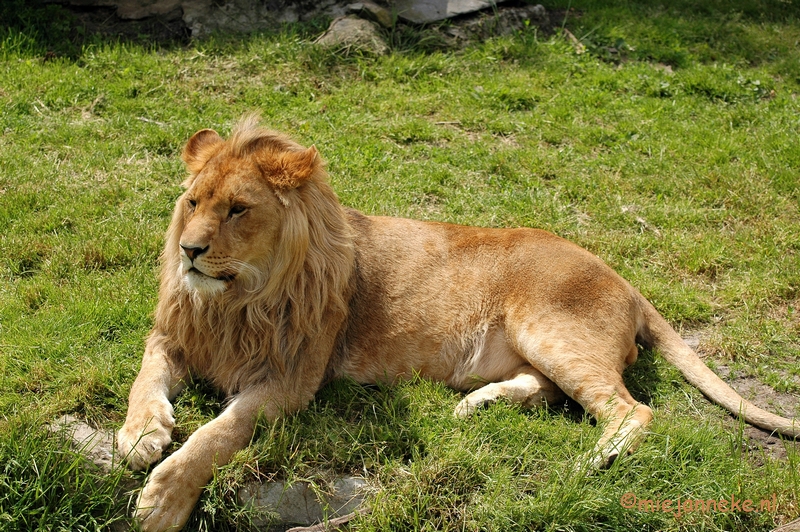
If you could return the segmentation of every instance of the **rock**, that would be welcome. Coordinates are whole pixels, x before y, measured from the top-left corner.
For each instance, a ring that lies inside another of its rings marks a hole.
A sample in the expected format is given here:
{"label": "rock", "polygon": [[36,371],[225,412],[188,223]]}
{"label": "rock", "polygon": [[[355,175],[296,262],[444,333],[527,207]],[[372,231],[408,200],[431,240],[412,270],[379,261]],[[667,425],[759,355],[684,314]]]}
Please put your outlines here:
{"label": "rock", "polygon": [[352,15],[335,19],[326,32],[315,41],[317,44],[347,48],[356,48],[373,52],[380,55],[388,52],[388,47],[379,33],[377,26],[373,23]]}
{"label": "rock", "polygon": [[395,0],[394,6],[400,18],[418,24],[430,23],[465,14],[471,13],[495,6],[505,0],[492,1],[488,0]]}
{"label": "rock", "polygon": [[372,21],[376,22],[385,28],[391,28],[394,22],[392,15],[389,10],[370,1],[364,1],[359,3],[349,4],[347,8],[348,13],[355,14]]}
{"label": "rock", "polygon": [[[291,23],[323,15],[336,17],[345,14],[344,5],[336,0],[320,0],[315,2],[310,0],[181,0],[184,22],[191,31],[192,37],[199,37],[217,31],[240,33],[246,33],[278,27],[281,23]],[[161,3],[167,0],[156,0]],[[135,0],[145,2],[148,0]]]}
{"label": "rock", "polygon": [[66,415],[48,427],[54,433],[62,433],[70,439],[73,449],[84,456],[99,469],[104,472],[109,472],[114,465],[114,438],[113,433],[96,430],[84,422],[70,415]]}
{"label": "rock", "polygon": [[117,17],[127,20],[139,20],[150,18],[163,21],[182,18],[185,25],[193,37],[200,37],[216,31],[246,33],[274,28],[285,22],[295,22],[321,16],[339,17],[345,14],[345,0],[60,0],[59,3],[83,8],[92,7],[108,7],[115,8]]}
{"label": "rock", "polygon": [[[79,7],[82,14],[94,7],[115,9],[117,21],[142,21],[149,25],[166,28],[169,34],[178,35],[191,34],[195,39],[214,32],[247,33],[278,28],[282,24],[327,17],[335,18],[354,14],[374,22],[385,28],[393,28],[398,20],[420,24],[434,22],[453,17],[460,17],[453,25],[439,30],[457,40],[463,40],[498,35],[523,27],[522,21],[528,19],[530,23],[546,21],[547,15],[542,6],[497,7],[503,0],[227,0],[57,0],[61,4]],[[387,52],[383,40],[371,36],[366,39],[369,44],[358,43],[358,47],[370,49],[379,54]],[[103,26],[107,26],[109,18],[105,16]],[[475,17],[461,17],[471,14]]]}
{"label": "rock", "polygon": [[158,17],[171,18],[176,16],[180,17],[181,0],[120,0],[116,2],[117,14],[121,19],[138,20],[149,17]]}
{"label": "rock", "polygon": [[[345,523],[354,517],[355,513],[364,511],[363,505],[367,494],[368,483],[361,477],[340,477],[321,490],[315,490],[308,483],[300,482],[289,484],[282,482],[261,483],[251,482],[238,491],[239,504],[251,504],[262,515],[277,515],[283,524],[313,525],[317,523],[328,523],[333,527]],[[114,432],[97,430],[71,415],[66,415],[49,426],[50,431],[68,438],[73,449],[86,458],[90,468],[94,466],[104,473],[109,473],[119,460],[114,450]],[[135,479],[130,478],[121,480],[120,488],[124,490],[135,489],[138,485]],[[256,526],[275,524],[265,518],[255,522]],[[120,522],[120,530],[127,529],[126,523]]]}
{"label": "rock", "polygon": [[541,4],[527,6],[503,8],[495,13],[480,14],[459,24],[444,29],[445,33],[459,40],[481,39],[508,34],[526,29],[530,26],[536,26],[548,22],[548,14]]}
{"label": "rock", "polygon": [[[324,493],[315,491],[308,483],[300,482],[289,484],[282,482],[273,482],[264,484],[252,483],[240,489],[238,494],[240,504],[252,504],[255,509],[264,514],[277,514],[282,522],[309,525],[322,522],[326,519],[342,516],[357,511],[364,504],[367,482],[361,477],[343,477],[336,480]],[[257,526],[264,526],[271,523],[265,519],[260,522],[253,522]]]}
{"label": "rock", "polygon": [[[364,511],[363,505],[367,494],[367,483],[363,478],[350,476],[338,478],[322,490],[315,490],[308,483],[300,482],[289,484],[282,482],[261,483],[251,482],[238,491],[239,504],[252,504],[259,514],[267,516],[277,514],[283,524],[313,525],[317,523],[329,523],[333,528],[352,519],[356,513]],[[93,466],[108,474],[119,460],[114,450],[114,432],[97,430],[71,415],[65,415],[48,427],[52,433],[62,435],[69,440],[73,449],[87,459],[89,467]],[[120,488],[124,490],[135,489],[138,485],[135,479],[130,478],[120,481]],[[258,526],[274,524],[265,518],[254,523]],[[128,529],[129,523],[120,522],[119,530]]]}

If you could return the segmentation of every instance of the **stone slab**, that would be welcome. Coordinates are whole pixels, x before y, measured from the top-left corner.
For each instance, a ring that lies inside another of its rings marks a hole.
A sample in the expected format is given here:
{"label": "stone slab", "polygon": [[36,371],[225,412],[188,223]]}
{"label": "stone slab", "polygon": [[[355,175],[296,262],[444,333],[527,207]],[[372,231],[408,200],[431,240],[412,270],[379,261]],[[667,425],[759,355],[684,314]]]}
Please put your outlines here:
{"label": "stone slab", "polygon": [[94,429],[86,423],[70,415],[65,415],[51,425],[50,430],[54,433],[60,433],[70,440],[74,450],[86,457],[87,460],[104,472],[109,472],[114,466],[114,436],[112,432]]}
{"label": "stone slab", "polygon": [[[329,486],[317,491],[309,484],[304,482],[286,483],[281,481],[262,484],[258,483],[249,484],[240,490],[238,496],[241,504],[252,504],[255,509],[267,514],[277,514],[281,522],[308,525],[322,522],[326,519],[342,516],[358,510],[364,503],[367,485],[366,481],[359,477],[342,477],[337,479]],[[259,526],[269,524],[266,520],[262,523],[253,523]]]}
{"label": "stone slab", "polygon": [[495,6],[503,1],[477,0],[397,0],[392,4],[399,18],[413,23],[422,24],[434,22],[457,16],[475,12]]}

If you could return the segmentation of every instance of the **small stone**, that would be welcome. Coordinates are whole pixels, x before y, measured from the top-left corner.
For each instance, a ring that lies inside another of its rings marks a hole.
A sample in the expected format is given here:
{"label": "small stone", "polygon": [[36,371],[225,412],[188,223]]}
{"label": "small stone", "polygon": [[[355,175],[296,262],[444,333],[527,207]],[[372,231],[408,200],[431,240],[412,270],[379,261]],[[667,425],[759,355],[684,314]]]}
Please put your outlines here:
{"label": "small stone", "polygon": [[528,11],[531,17],[537,20],[546,20],[548,16],[546,10],[544,6],[540,4],[537,4],[533,6],[529,6]]}
{"label": "small stone", "polygon": [[379,33],[377,26],[373,23],[355,16],[351,15],[335,19],[326,32],[315,41],[318,44],[329,46],[351,47],[363,49],[381,55],[388,52],[388,47]]}

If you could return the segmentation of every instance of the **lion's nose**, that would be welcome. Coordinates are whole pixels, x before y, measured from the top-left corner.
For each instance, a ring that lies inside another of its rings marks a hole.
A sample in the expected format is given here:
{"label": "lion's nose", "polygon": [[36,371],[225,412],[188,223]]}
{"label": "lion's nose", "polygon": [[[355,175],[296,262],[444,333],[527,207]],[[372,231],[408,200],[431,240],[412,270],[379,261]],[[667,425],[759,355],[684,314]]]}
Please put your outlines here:
{"label": "lion's nose", "polygon": [[205,248],[187,246],[181,245],[181,247],[188,258],[193,261],[200,255],[204,253],[208,250],[208,246],[204,247]]}

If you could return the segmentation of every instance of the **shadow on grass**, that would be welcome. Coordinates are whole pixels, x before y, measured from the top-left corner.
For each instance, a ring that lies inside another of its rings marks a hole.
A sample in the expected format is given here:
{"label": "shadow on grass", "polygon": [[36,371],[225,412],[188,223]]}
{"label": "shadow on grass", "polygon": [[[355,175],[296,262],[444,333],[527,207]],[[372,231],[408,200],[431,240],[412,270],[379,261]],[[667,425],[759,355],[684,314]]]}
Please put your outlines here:
{"label": "shadow on grass", "polygon": [[184,45],[189,42],[189,37],[181,20],[164,20],[153,18],[140,21],[123,21],[117,17],[113,8],[69,8],[43,0],[6,0],[0,4],[0,53],[14,54],[26,57],[41,57],[47,60],[60,57],[78,61],[88,47],[122,42],[151,47],[156,45],[166,48]]}
{"label": "shadow on grass", "polygon": [[[138,20],[121,19],[116,13],[116,8],[103,6],[63,6],[47,0],[4,0],[0,5],[0,56],[4,53],[49,60],[57,58],[79,61],[86,51],[95,47],[122,44],[165,50],[185,47],[192,42],[189,30],[183,22],[181,8],[161,17],[149,17]],[[275,28],[274,33],[289,32],[303,38],[312,38],[323,31],[327,20],[313,20]],[[250,39],[251,35],[216,35],[202,40],[206,43],[232,45],[242,45]]]}
{"label": "shadow on grass", "polygon": [[258,459],[259,474],[268,477],[300,478],[317,473],[320,469],[358,473],[392,460],[413,460],[425,455],[425,444],[418,421],[420,415],[412,411],[410,396],[403,386],[363,386],[348,380],[338,380],[323,387],[308,408],[294,415],[280,418],[276,421],[260,423],[253,438],[252,451]]}
{"label": "shadow on grass", "polygon": [[[779,31],[767,41],[758,32],[748,31],[747,26],[767,24],[791,28],[798,20],[799,13],[796,6],[782,0],[744,0],[740,2],[729,2],[718,0],[664,2],[656,0],[637,0],[622,3],[611,0],[557,0],[557,7],[571,8],[562,23],[573,32],[591,54],[607,61],[617,63],[630,59],[658,62],[672,67],[685,68],[696,62],[707,63],[746,63],[753,65],[769,62],[784,62],[778,56],[792,49],[795,39],[791,30],[783,37]],[[783,68],[790,76],[798,71],[792,66],[787,64]]]}
{"label": "shadow on grass", "polygon": [[675,0],[671,1],[657,0],[630,0],[626,2],[620,2],[616,0],[557,0],[548,4],[553,7],[570,7],[582,12],[591,11],[603,12],[608,10],[615,11],[619,9],[635,12],[648,11],[668,12],[674,14],[675,18],[696,19],[715,19],[732,16],[746,20],[764,22],[786,22],[797,19],[798,15],[797,6],[784,0],[738,0],[734,3],[727,0]]}
{"label": "shadow on grass", "polygon": [[[454,393],[442,384],[415,379],[395,386],[361,385],[349,380],[337,380],[322,388],[307,409],[295,415],[260,425],[254,440],[260,465],[268,475],[289,475],[312,471],[320,466],[342,472],[359,472],[387,462],[420,460],[426,456],[426,446],[441,434],[458,426],[459,422],[453,415],[450,407],[442,408],[442,403]],[[625,374],[626,385],[637,401],[650,404],[655,390],[662,380],[655,362],[655,353],[650,350],[642,350],[639,360]],[[596,423],[577,402],[569,399],[545,409],[523,409],[539,419],[561,418],[573,424]],[[473,423],[481,426],[486,419],[479,413]]]}
{"label": "shadow on grass", "polygon": [[657,354],[651,349],[640,349],[638,360],[624,372],[623,377],[626,386],[635,400],[649,406],[651,406],[655,389],[659,386],[662,378],[657,367],[656,360]]}

